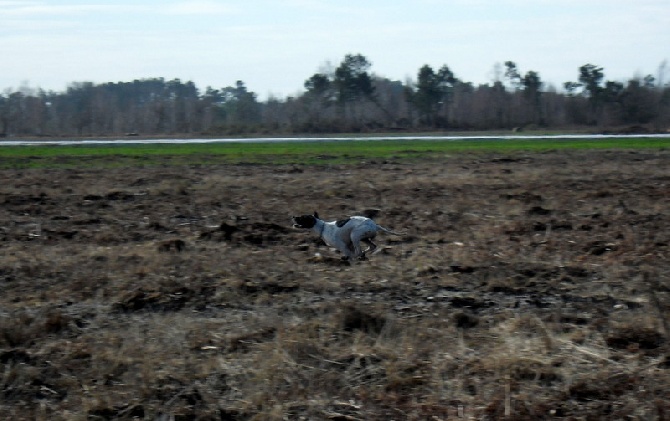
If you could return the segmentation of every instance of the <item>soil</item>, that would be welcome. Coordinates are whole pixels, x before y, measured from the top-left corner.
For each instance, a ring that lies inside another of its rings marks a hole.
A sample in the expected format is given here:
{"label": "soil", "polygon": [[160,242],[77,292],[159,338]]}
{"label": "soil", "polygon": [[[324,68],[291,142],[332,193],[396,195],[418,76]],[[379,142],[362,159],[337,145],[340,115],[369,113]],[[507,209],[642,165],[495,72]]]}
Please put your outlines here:
{"label": "soil", "polygon": [[[326,156],[321,165],[240,165],[164,166],[87,169],[17,169],[0,171],[0,410],[8,419],[91,420],[132,419],[260,420],[265,419],[383,420],[466,419],[668,419],[670,415],[670,229],[670,151],[664,150],[519,153],[505,155],[461,154],[414,161],[396,160],[330,165]],[[363,261],[347,262],[309,232],[292,228],[291,216],[316,211],[325,219],[334,220],[357,214],[371,214],[379,224],[405,234],[377,236],[378,251]]]}

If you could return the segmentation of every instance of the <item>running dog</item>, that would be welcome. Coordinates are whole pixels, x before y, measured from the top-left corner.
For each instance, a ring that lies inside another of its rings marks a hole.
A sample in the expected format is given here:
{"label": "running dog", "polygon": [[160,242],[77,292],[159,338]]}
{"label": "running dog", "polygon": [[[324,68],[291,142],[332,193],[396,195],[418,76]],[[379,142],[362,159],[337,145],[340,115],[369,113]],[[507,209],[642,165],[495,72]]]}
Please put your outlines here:
{"label": "running dog", "polygon": [[[372,252],[378,247],[372,240],[376,235],[380,231],[396,235],[403,235],[403,234],[392,231],[377,224],[371,219],[363,216],[354,216],[344,219],[330,222],[326,222],[320,219],[318,213],[316,212],[312,215],[293,216],[294,228],[310,229],[319,235],[327,245],[334,247],[342,253],[345,260],[360,259],[365,259],[365,253]],[[361,241],[367,243],[369,247],[364,252],[361,248]]]}

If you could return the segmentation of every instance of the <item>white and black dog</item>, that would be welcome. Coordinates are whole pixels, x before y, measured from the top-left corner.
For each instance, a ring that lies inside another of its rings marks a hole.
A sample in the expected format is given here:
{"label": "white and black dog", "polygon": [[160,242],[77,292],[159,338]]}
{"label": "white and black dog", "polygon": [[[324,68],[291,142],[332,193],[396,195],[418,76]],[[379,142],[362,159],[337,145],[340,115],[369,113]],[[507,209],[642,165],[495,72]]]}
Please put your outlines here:
{"label": "white and black dog", "polygon": [[[380,231],[396,235],[403,235],[403,234],[392,231],[377,224],[371,219],[363,216],[354,216],[344,219],[330,222],[326,222],[320,219],[318,213],[316,212],[312,215],[293,216],[294,228],[310,229],[319,235],[327,245],[334,247],[342,253],[345,259],[350,260],[353,258],[365,258],[365,253],[374,251],[377,247],[372,240],[376,235]],[[360,244],[361,240],[370,245],[368,249],[363,251]]]}

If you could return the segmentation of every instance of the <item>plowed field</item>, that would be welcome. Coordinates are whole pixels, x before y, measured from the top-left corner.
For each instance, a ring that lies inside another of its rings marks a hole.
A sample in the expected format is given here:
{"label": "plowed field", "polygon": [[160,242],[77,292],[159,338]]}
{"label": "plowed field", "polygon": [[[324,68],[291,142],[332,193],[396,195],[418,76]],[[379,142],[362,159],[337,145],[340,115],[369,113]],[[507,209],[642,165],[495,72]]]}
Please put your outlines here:
{"label": "plowed field", "polygon": [[[84,420],[139,419],[257,420],[284,419],[338,420],[517,419],[669,419],[670,405],[670,152],[666,150],[614,150],[495,154],[457,154],[439,159],[375,161],[316,165],[175,165],[94,169],[17,169],[0,171],[0,407],[4,419]],[[291,227],[291,216],[316,211],[328,221],[367,212],[385,227],[404,232],[405,236],[378,235],[379,252],[351,265],[309,233]]]}

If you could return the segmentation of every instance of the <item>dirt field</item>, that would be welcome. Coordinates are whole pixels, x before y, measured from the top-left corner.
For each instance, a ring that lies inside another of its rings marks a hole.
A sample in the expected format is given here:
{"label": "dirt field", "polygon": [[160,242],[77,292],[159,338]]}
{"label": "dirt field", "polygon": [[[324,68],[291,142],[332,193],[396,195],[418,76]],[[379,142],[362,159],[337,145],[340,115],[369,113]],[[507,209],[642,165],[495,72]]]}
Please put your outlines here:
{"label": "dirt field", "polygon": [[[0,170],[0,412],[5,419],[82,420],[140,419],[163,420],[293,420],[600,419],[670,420],[670,151],[555,152],[507,155],[460,155],[419,162],[370,162],[347,165],[291,166],[232,165],[152,168]],[[329,220],[377,209],[376,221],[406,236],[379,235],[380,252],[350,266],[310,233],[291,228],[291,215],[316,211]]]}

